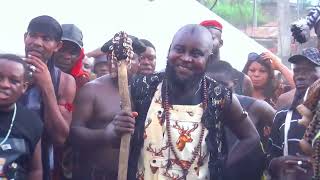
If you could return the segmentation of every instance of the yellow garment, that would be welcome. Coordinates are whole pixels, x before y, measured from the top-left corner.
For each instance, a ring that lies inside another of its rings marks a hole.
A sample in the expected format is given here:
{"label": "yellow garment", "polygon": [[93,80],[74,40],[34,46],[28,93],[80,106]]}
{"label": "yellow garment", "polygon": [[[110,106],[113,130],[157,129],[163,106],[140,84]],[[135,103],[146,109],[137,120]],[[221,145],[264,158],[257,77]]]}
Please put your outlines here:
{"label": "yellow garment", "polygon": [[[160,180],[179,179],[183,179],[183,172],[181,167],[174,162],[176,162],[175,157],[168,144],[168,138],[166,128],[166,123],[162,120],[164,111],[161,105],[161,83],[157,89],[150,106],[147,116],[145,125],[144,144],[138,164],[137,178],[140,180]],[[201,120],[203,109],[200,104],[196,105],[173,105],[173,107],[170,111],[170,120],[172,143],[178,155],[179,160],[190,161],[192,157],[192,153],[199,142],[202,127]],[[201,148],[194,163],[191,166],[186,177],[187,180],[200,180],[209,179],[209,172],[208,168],[209,156],[205,142],[205,138],[208,132],[206,128],[204,132],[204,137],[201,143]],[[202,163],[199,168],[197,164],[199,161],[199,156],[201,155]],[[172,165],[169,169],[167,165],[169,157]],[[162,125],[160,121],[164,122]]]}

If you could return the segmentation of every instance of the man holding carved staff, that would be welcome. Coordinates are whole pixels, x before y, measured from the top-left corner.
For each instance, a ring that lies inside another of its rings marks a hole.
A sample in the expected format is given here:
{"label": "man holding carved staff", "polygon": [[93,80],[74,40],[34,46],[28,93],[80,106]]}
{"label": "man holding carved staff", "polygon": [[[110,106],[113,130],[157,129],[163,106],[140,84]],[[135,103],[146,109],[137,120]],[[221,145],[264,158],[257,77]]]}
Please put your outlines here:
{"label": "man holding carved staff", "polygon": [[[131,93],[133,105],[133,110],[138,112],[136,119],[133,115],[121,112],[114,117],[114,136],[120,133],[134,133],[132,138],[129,164],[128,179],[143,179],[147,180],[154,179],[209,179],[222,180],[224,167],[229,167],[242,158],[259,142],[259,137],[257,132],[237,100],[227,88],[204,75],[208,58],[213,48],[213,44],[210,32],[204,27],[197,25],[185,25],[175,35],[169,50],[167,65],[165,73],[136,77],[131,86]],[[241,141],[233,148],[227,157],[223,129],[224,125],[228,126]]]}
{"label": "man holding carved staff", "polygon": [[[118,84],[117,70],[117,66],[116,62],[110,60],[108,63],[110,75],[105,75],[88,83],[81,88],[75,99],[75,111],[73,115],[73,119],[70,132],[70,139],[74,149],[79,149],[79,155],[76,159],[78,160],[79,167],[74,167],[73,179],[78,180],[113,180],[117,179],[118,168],[119,150],[120,139],[123,132],[128,132],[120,128],[126,125],[116,125],[117,114],[121,110],[120,105],[120,100]],[[145,51],[145,48],[136,37],[130,36],[133,42],[133,50],[136,54]],[[128,66],[128,73],[129,81],[132,74],[136,73],[137,67],[134,67],[137,63],[133,63]],[[112,41],[108,41],[101,49],[104,53],[110,53],[110,46],[112,45]],[[130,117],[136,117],[137,113],[129,113]]]}

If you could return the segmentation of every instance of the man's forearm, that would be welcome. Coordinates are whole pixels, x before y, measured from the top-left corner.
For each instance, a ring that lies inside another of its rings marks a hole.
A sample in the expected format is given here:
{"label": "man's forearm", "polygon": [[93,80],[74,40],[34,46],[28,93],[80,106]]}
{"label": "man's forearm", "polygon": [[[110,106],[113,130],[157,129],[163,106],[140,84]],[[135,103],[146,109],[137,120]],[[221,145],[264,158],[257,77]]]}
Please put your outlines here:
{"label": "man's forearm", "polygon": [[44,122],[45,128],[49,135],[51,137],[55,144],[63,144],[65,141],[69,133],[69,125],[62,115],[62,114],[59,108],[55,93],[54,92],[53,86],[52,84],[47,88],[42,90],[42,95],[44,103],[45,111],[45,120]]}
{"label": "man's forearm", "polygon": [[28,180],[42,180],[43,176],[43,173],[41,169],[37,170],[34,170],[30,172],[29,172],[28,176]]}
{"label": "man's forearm", "polygon": [[240,140],[239,141],[230,152],[229,151],[228,158],[226,164],[227,167],[229,167],[234,164],[236,163],[243,158],[255,148],[258,146],[259,146],[259,136],[253,136],[255,137],[251,137]]}

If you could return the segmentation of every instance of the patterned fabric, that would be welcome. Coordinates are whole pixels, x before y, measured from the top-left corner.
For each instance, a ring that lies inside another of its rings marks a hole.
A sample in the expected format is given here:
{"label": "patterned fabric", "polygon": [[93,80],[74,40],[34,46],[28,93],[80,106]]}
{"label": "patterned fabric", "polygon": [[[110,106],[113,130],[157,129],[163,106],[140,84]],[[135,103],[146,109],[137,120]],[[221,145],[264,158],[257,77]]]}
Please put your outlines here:
{"label": "patterned fabric", "polygon": [[[222,180],[224,162],[225,160],[227,151],[224,139],[224,131],[223,129],[224,125],[223,121],[224,117],[224,112],[228,112],[228,110],[232,101],[232,95],[231,91],[212,79],[206,77],[208,90],[208,106],[201,118],[202,123],[208,131],[208,134],[204,137],[209,155],[209,161],[208,166],[210,174],[210,179],[218,180]],[[141,154],[141,150],[144,146],[144,128],[147,115],[151,102],[159,84],[161,83],[164,78],[164,73],[152,74],[154,75],[145,76],[139,75],[135,77],[131,86],[131,94],[135,111],[136,111],[140,114],[136,120],[136,128],[131,143],[130,155],[128,165],[128,179],[131,180],[136,179],[136,177],[138,166],[138,161]]]}
{"label": "patterned fabric", "polygon": [[[178,154],[179,159],[175,159],[173,153],[170,149],[168,141],[168,137],[166,127],[166,122],[163,122],[163,118],[164,109],[162,108],[161,89],[161,84],[160,84],[151,103],[145,124],[144,142],[144,146],[140,153],[144,155],[140,157],[138,166],[137,179],[141,180],[143,179],[150,180],[173,179],[178,179],[183,177],[183,173],[181,167],[175,163],[179,160],[183,163],[190,162],[194,150],[199,143],[202,125],[201,120],[203,109],[200,104],[187,106],[183,105],[173,105],[172,111],[170,110],[171,131],[172,140],[175,145],[174,149]],[[196,159],[190,168],[186,179],[209,179],[208,162],[209,161],[207,148],[204,139],[203,139],[201,147],[201,152],[199,152]],[[205,137],[208,132],[205,129]],[[202,162],[201,164],[197,162]]]}
{"label": "patterned fabric", "polygon": [[[274,118],[272,129],[270,137],[270,141],[271,145],[270,149],[270,153],[272,157],[278,157],[283,155],[284,145],[284,129],[285,119],[288,112],[288,108],[277,112]],[[299,143],[303,136],[306,128],[302,125],[301,126],[298,122],[302,117],[295,108],[293,111],[292,118],[290,122],[290,128],[288,133],[288,137],[289,155],[303,154],[300,147]]]}

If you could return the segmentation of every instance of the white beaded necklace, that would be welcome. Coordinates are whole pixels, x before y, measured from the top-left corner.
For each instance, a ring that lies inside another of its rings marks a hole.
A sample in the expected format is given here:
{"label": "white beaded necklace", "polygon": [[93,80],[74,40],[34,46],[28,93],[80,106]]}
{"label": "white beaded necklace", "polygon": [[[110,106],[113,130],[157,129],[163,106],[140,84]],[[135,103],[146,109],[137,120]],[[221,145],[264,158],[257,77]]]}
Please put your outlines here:
{"label": "white beaded necklace", "polygon": [[12,129],[15,119],[17,107],[15,103],[14,106],[14,110],[13,115],[11,121],[10,127],[4,139],[0,142],[0,146],[4,144],[7,140],[11,133]]}

